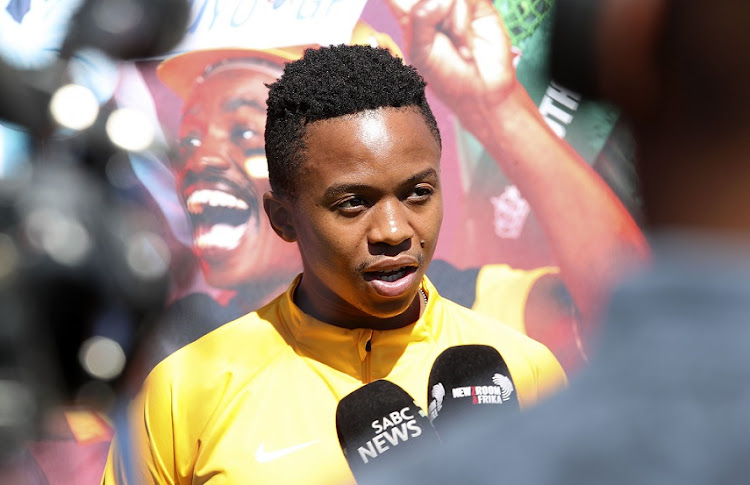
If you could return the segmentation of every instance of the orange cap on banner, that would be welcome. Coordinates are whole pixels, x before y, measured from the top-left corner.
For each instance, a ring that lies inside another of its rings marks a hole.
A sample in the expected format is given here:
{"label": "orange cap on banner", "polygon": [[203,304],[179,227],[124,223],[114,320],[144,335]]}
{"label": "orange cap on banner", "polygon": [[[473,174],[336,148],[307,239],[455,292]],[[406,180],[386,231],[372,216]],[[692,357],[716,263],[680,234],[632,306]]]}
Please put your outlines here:
{"label": "orange cap on banner", "polygon": [[[235,60],[259,61],[257,66],[268,65],[277,66],[280,72],[285,63],[298,59],[303,55],[304,50],[318,45],[305,45],[279,48],[261,49],[239,48],[221,48],[189,51],[164,60],[157,68],[157,77],[183,100],[187,99],[196,80],[207,73],[213,67]],[[394,55],[403,57],[401,50],[389,35],[377,31],[367,24],[361,21],[356,24],[349,44],[369,45],[386,48]]]}

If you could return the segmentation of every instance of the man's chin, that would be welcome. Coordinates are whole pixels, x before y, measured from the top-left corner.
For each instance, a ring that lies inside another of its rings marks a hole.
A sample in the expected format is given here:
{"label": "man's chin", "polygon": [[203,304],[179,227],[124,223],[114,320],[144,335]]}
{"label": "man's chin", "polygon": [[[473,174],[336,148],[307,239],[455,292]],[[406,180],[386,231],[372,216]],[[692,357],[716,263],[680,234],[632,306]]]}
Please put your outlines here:
{"label": "man's chin", "polygon": [[262,276],[258,274],[252,273],[246,274],[238,272],[236,267],[231,270],[224,270],[212,268],[204,268],[203,274],[206,282],[211,286],[219,289],[230,290],[237,290],[245,286],[262,281]]}
{"label": "man's chin", "polygon": [[407,313],[411,308],[414,301],[414,296],[403,296],[405,297],[396,298],[374,304],[368,305],[368,308],[362,308],[362,311],[366,313],[371,317],[375,319],[384,320],[395,319]]}

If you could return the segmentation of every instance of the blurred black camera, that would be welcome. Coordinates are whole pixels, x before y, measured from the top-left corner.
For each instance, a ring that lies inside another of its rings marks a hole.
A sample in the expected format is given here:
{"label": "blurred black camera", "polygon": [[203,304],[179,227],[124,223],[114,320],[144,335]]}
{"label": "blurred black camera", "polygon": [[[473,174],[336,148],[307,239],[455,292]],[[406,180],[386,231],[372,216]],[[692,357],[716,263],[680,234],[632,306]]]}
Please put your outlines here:
{"label": "blurred black camera", "polygon": [[[47,411],[56,406],[76,404],[104,411],[111,405],[143,332],[164,308],[169,286],[169,248],[160,235],[161,227],[143,196],[126,181],[135,179],[129,159],[140,155],[114,143],[104,126],[117,108],[110,99],[99,106],[88,127],[70,128],[59,122],[52,109],[57,95],[71,84],[66,67],[80,49],[94,49],[116,61],[151,57],[168,51],[181,40],[189,17],[189,4],[184,0],[84,0],[72,16],[55,62],[33,70],[20,70],[0,60],[0,119],[14,143],[0,144],[0,352],[0,461],[37,434]],[[82,111],[83,106],[73,104],[69,111]]]}

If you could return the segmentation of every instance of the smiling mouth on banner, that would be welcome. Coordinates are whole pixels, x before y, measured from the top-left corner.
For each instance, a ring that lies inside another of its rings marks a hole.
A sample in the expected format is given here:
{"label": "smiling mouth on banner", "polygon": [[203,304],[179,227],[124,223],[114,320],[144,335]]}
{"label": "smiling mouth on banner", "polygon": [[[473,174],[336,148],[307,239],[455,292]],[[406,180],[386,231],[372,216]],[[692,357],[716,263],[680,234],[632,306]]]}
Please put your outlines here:
{"label": "smiling mouth on banner", "polygon": [[257,235],[258,225],[258,208],[256,202],[244,199],[228,192],[212,189],[203,189],[194,191],[186,200],[187,209],[193,228],[194,244],[201,250],[232,250],[237,248],[244,237],[249,236],[251,232]]}

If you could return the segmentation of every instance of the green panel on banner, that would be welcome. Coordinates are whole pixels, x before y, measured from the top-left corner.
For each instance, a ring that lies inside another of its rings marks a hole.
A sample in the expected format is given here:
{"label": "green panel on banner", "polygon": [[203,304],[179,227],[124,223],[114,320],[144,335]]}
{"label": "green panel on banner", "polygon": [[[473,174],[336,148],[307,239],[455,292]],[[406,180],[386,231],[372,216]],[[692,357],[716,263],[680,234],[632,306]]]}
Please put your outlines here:
{"label": "green panel on banner", "polygon": [[[564,89],[552,85],[548,72],[547,63],[551,33],[553,0],[495,0],[494,5],[502,15],[514,46],[521,50],[521,56],[517,66],[517,76],[548,122],[589,164],[593,164],[603,147],[618,117],[618,111],[608,105],[582,99],[574,93],[566,93]],[[461,129],[461,136],[465,135]]]}
{"label": "green panel on banner", "polygon": [[553,0],[495,0],[494,4],[502,16],[513,45],[518,45],[523,41],[534,33],[537,28],[545,19],[552,9],[553,4]]}

